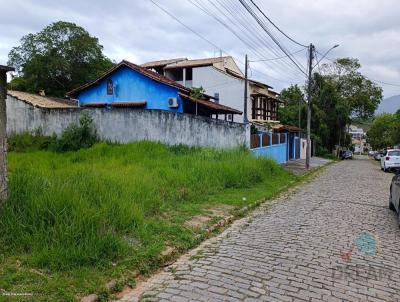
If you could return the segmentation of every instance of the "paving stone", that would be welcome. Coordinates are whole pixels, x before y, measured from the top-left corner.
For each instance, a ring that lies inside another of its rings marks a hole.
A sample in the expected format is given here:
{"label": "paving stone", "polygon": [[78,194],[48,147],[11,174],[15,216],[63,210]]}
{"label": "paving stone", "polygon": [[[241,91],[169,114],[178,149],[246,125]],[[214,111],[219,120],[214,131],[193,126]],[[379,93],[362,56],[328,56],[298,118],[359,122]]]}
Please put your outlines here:
{"label": "paving stone", "polygon": [[[147,295],[152,299],[175,301],[321,301],[329,302],[348,301],[400,301],[400,262],[398,261],[400,236],[395,215],[388,208],[388,195],[392,174],[381,172],[378,164],[364,157],[358,157],[351,161],[344,161],[329,167],[316,178],[290,194],[284,195],[269,205],[263,205],[247,218],[234,223],[231,227],[216,238],[212,239],[201,247],[200,260],[195,257],[176,264],[176,274],[180,277],[175,280],[166,279],[150,288],[146,293],[156,293],[156,296]],[[370,255],[364,254],[361,246],[356,243],[364,237],[375,240],[376,250]],[[136,301],[137,298],[126,296],[123,301]]]}

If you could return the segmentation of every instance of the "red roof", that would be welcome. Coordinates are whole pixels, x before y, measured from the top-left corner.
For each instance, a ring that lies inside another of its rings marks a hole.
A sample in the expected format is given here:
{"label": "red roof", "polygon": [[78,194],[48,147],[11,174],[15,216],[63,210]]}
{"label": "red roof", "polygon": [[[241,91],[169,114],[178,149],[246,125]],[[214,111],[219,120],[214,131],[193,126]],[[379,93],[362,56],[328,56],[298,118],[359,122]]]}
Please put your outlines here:
{"label": "red roof", "polygon": [[124,60],[109,70],[104,74],[95,80],[79,87],[67,93],[67,95],[72,97],[76,95],[83,90],[97,83],[112,73],[116,70],[124,66],[129,68],[153,80],[178,89],[185,92],[190,92],[190,89],[183,86],[174,81],[167,78],[157,73],[145,68],[130,62]]}

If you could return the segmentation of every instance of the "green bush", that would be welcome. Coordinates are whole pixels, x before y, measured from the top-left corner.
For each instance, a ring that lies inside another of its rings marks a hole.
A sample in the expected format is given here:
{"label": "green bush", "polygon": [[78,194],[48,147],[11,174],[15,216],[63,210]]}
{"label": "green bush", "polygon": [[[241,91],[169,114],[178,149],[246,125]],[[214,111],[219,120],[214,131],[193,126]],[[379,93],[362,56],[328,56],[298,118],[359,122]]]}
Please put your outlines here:
{"label": "green bush", "polygon": [[39,128],[33,132],[25,132],[21,134],[12,135],[8,139],[8,143],[9,151],[22,152],[32,151],[47,150],[53,148],[58,138],[55,135],[51,136],[44,136],[41,128]]}
{"label": "green bush", "polygon": [[92,127],[93,119],[87,114],[83,114],[80,118],[79,125],[75,124],[69,125],[63,132],[59,139],[55,134],[51,136],[44,136],[41,128],[38,129],[32,132],[25,132],[21,134],[13,135],[8,139],[9,151],[21,152],[47,150],[59,152],[76,151],[82,148],[88,148],[94,145],[98,140],[96,130]]}
{"label": "green bush", "polygon": [[55,145],[55,151],[60,152],[72,151],[76,151],[82,148],[88,148],[94,145],[98,140],[96,130],[92,127],[93,119],[87,114],[82,114],[82,115],[79,121],[79,125],[75,124],[69,125],[63,132],[61,136],[57,141]]}

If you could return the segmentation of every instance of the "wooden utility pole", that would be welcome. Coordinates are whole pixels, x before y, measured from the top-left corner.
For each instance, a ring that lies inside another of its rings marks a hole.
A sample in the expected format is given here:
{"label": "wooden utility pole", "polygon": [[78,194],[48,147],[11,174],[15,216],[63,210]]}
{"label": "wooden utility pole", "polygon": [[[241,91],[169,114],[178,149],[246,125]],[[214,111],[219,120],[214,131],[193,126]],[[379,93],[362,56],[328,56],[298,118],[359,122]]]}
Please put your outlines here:
{"label": "wooden utility pole", "polygon": [[243,109],[244,118],[243,120],[246,125],[248,122],[248,114],[247,110],[248,106],[248,57],[246,54],[245,59],[245,80],[244,97],[244,111]]}
{"label": "wooden utility pole", "polygon": [[312,89],[312,71],[313,67],[314,51],[314,45],[310,43],[309,50],[309,61],[308,88],[308,96],[307,117],[307,139],[306,160],[306,168],[310,170],[311,152],[311,123],[312,95],[311,97]]}
{"label": "wooden utility pole", "polygon": [[0,206],[7,200],[8,196],[8,179],[7,156],[7,123],[6,106],[6,102],[7,92],[6,94],[7,86],[7,72],[15,70],[13,68],[5,66],[0,65]]}

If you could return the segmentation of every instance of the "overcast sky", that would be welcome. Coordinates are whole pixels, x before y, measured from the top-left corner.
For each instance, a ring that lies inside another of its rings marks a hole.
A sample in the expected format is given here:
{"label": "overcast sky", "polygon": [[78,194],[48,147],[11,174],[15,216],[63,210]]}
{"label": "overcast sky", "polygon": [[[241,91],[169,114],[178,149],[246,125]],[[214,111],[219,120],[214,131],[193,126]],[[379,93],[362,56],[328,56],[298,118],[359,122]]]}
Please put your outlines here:
{"label": "overcast sky", "polygon": [[[195,35],[147,0],[136,1],[122,0],[105,1],[77,0],[0,0],[0,64],[5,64],[11,47],[18,45],[21,37],[29,33],[37,32],[50,23],[61,20],[73,22],[83,27],[99,39],[107,56],[117,62],[124,59],[137,63],[161,59],[179,57],[197,58],[219,56],[218,49]],[[358,58],[363,66],[362,70],[369,78],[400,85],[400,6],[396,0],[325,0],[321,1],[309,0],[255,0],[269,17],[287,33],[303,44],[314,43],[322,54],[333,45],[340,44],[339,48],[333,50],[327,57],[332,58],[347,56]],[[271,51],[265,46],[261,46],[259,39],[272,43],[256,24],[253,24],[253,35],[246,35],[247,42],[253,42],[250,48],[214,19],[186,0],[157,0],[157,2],[183,22],[224,51],[237,59],[239,67],[243,68],[244,54],[249,53],[250,60],[275,58],[283,55],[276,49]],[[251,63],[251,76],[272,85],[278,91],[292,83],[304,83],[304,76],[291,62],[283,60],[276,60],[264,63],[256,62]],[[250,18],[241,7],[238,0],[222,0],[218,3],[224,3],[236,12],[236,29],[240,28],[240,21],[248,23]],[[383,85],[385,97],[400,94],[400,87]],[[291,53],[302,48],[277,35],[280,40]],[[297,54],[296,58],[302,66],[306,66],[306,50]],[[222,9],[218,17],[224,17]],[[200,0],[206,4],[208,0]]]}

